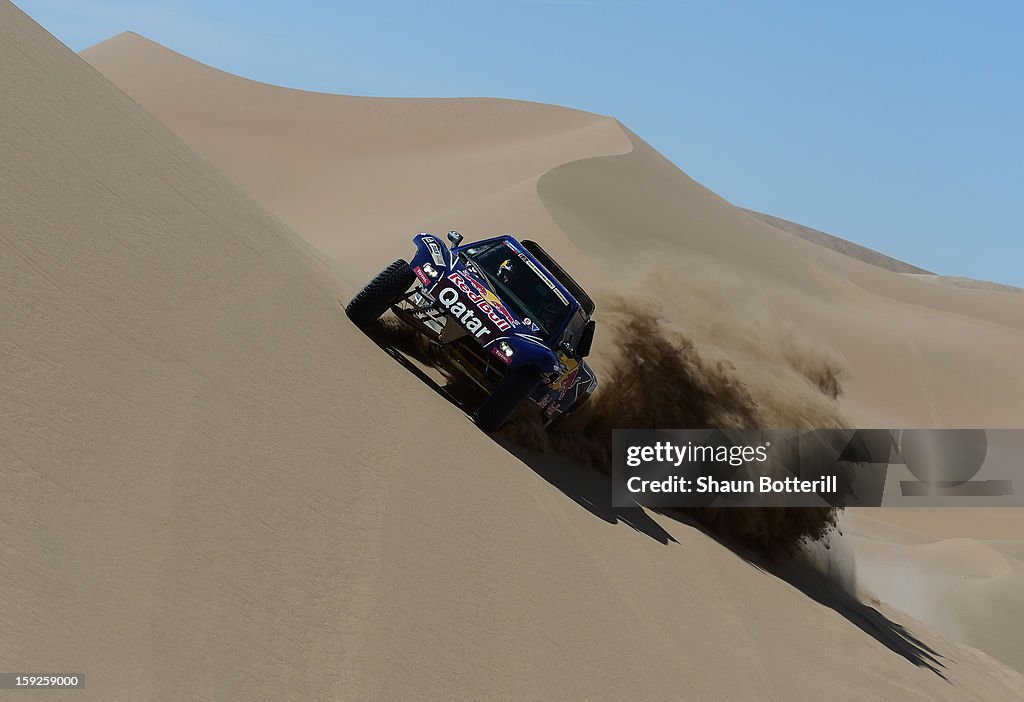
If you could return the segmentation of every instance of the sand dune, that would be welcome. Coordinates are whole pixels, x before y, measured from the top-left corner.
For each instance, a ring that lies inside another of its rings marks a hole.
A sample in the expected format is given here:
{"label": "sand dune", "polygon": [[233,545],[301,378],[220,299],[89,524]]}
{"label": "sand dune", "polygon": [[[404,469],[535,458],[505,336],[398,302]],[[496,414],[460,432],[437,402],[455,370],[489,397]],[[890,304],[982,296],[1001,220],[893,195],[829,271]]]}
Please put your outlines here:
{"label": "sand dune", "polygon": [[[264,134],[246,169],[221,162],[253,142],[188,146],[155,118],[141,95],[120,90],[4,0],[0,5],[0,320],[4,363],[0,364],[3,568],[0,587],[5,613],[0,655],[7,670],[74,670],[88,679],[75,699],[677,699],[1015,699],[1024,691],[1019,675],[893,611],[841,606],[762,571],[694,528],[638,511],[604,512],[591,497],[604,489],[591,473],[528,452],[504,450],[346,321],[336,301],[408,235],[418,210],[479,226],[492,206],[507,227],[531,221],[556,237],[555,223],[529,185],[562,160],[627,152],[630,138],[613,121],[554,108],[486,101],[400,107],[391,126],[424,148],[420,172],[411,175],[401,147],[361,191],[374,157],[360,130],[376,128],[392,101],[362,101],[367,112],[333,126],[347,141],[323,145],[312,126],[287,122]],[[290,171],[270,155],[291,153],[291,137],[321,146],[362,171]],[[344,101],[263,87],[199,68],[244,106],[248,100]],[[439,148],[462,107],[467,115],[451,134],[477,136],[484,146]],[[435,149],[452,156],[445,177],[434,177]],[[279,116],[312,116],[324,110],[280,105]],[[778,288],[812,290],[816,275],[791,285],[775,275]],[[987,333],[1011,335],[1014,326],[977,321]],[[222,118],[211,103],[194,125]],[[559,241],[565,249],[588,244],[565,233]],[[458,461],[438,460],[438,443]]]}
{"label": "sand dune", "polygon": [[956,287],[969,289],[992,290],[1016,294],[1024,293],[1024,288],[1019,288],[1014,286],[974,279],[969,277],[919,274],[907,274],[913,275],[918,279],[927,282],[942,284]]}
{"label": "sand dune", "polygon": [[499,231],[526,232],[546,243],[556,256],[571,257],[583,283],[594,290],[619,290],[621,273],[646,266],[633,255],[679,264],[679,277],[696,278],[659,294],[687,308],[685,293],[695,286],[714,294],[722,279],[736,282],[718,295],[757,301],[748,314],[788,322],[840,355],[847,369],[844,411],[862,426],[1018,427],[1024,424],[1024,372],[1024,305],[1018,296],[1003,291],[951,289],[891,272],[805,241],[758,220],[699,185],[615,120],[557,107],[501,100],[414,100],[358,98],[302,92],[251,82],[197,63],[132,33],[123,34],[82,52],[87,60],[308,241],[336,259],[344,277],[356,286],[405,249],[410,231],[458,229],[472,235]]}
{"label": "sand dune", "polygon": [[[404,246],[409,231],[455,227],[472,234],[499,231],[529,232],[560,256],[572,257],[574,271],[599,298],[624,294],[636,301],[647,299],[700,346],[702,354],[740,365],[746,384],[761,388],[761,399],[784,408],[806,403],[814,393],[778,376],[792,365],[795,336],[806,368],[839,363],[843,370],[841,412],[861,426],[1021,426],[1024,411],[1021,404],[1024,304],[1004,291],[946,290],[898,273],[922,270],[828,235],[809,236],[773,220],[761,222],[700,186],[614,120],[560,108],[497,100],[385,100],[309,94],[246,81],[192,61],[136,35],[123,34],[84,52],[84,57],[307,239],[336,258],[345,277],[355,286]],[[805,404],[800,421],[813,424],[832,414]],[[904,590],[873,583],[876,596],[901,601]],[[1016,646],[999,642],[987,650],[1016,661]],[[370,236],[378,245],[351,247],[352,236]],[[599,337],[599,347],[607,357],[614,340]],[[776,421],[792,422],[795,413],[783,408]]]}
{"label": "sand dune", "polygon": [[[548,105],[492,99],[412,100],[351,97],[290,90],[245,80],[198,63],[132,33],[126,33],[86,50],[83,55],[121,88],[310,242],[337,260],[345,273],[360,282],[381,267],[377,247],[353,246],[353,242],[367,238],[395,247],[406,247],[411,234],[430,226],[465,228],[514,226],[520,219],[502,214],[507,208],[489,206],[519,189],[557,164],[598,153],[620,153],[631,146],[613,119]],[[485,213],[473,218],[470,211],[483,206]]]}

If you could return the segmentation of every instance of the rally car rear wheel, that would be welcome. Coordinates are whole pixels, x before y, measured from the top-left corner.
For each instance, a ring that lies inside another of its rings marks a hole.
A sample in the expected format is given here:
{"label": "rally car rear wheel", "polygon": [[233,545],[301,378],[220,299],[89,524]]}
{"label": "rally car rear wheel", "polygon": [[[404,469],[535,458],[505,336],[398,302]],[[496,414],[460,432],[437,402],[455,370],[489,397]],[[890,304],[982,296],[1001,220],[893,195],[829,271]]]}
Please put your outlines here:
{"label": "rally car rear wheel", "polygon": [[502,379],[473,415],[473,419],[480,428],[486,432],[494,432],[501,428],[538,387],[542,381],[541,373],[533,366],[523,366],[511,372]]}
{"label": "rally car rear wheel", "polygon": [[415,280],[415,276],[409,264],[402,258],[392,263],[372,280],[350,301],[345,310],[348,317],[359,327],[366,327],[376,320],[409,289]]}

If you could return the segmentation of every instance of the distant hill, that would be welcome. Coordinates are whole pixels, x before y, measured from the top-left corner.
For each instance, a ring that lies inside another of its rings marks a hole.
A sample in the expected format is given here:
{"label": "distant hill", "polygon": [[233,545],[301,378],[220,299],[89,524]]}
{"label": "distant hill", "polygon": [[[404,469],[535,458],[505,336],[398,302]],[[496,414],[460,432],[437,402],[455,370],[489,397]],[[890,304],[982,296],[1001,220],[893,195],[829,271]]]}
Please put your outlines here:
{"label": "distant hill", "polygon": [[890,271],[899,273],[932,274],[932,272],[886,255],[874,250],[810,227],[777,217],[745,208],[741,208],[750,215],[781,230],[797,236],[805,240],[825,247],[850,257]]}

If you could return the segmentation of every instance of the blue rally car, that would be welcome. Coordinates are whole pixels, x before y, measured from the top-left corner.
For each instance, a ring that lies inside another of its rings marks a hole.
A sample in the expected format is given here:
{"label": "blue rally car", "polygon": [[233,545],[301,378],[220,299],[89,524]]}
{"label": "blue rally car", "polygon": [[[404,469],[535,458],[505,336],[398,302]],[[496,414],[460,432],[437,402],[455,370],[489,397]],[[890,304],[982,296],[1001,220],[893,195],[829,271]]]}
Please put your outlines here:
{"label": "blue rally car", "polygon": [[497,431],[527,399],[539,406],[547,429],[578,407],[596,390],[597,378],[584,359],[590,352],[595,329],[593,300],[536,242],[501,236],[462,246],[462,234],[449,232],[450,247],[436,237],[425,233],[415,236],[416,253],[411,262],[400,259],[391,264],[362,289],[345,308],[348,316],[359,327],[369,326],[390,308],[398,318],[443,347],[453,370],[464,374],[489,394],[472,416],[483,431]]}

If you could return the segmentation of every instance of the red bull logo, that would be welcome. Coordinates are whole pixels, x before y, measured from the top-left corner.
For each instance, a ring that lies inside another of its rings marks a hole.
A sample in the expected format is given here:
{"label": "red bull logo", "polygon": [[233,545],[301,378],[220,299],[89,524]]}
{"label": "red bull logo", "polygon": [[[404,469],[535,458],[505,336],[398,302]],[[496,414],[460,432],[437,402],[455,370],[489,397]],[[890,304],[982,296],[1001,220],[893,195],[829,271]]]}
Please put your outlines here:
{"label": "red bull logo", "polygon": [[[466,282],[462,275],[458,273],[451,273],[446,277],[473,302],[482,313],[502,331],[508,330],[511,326],[507,311],[501,303],[491,304],[490,297],[497,301],[496,296],[488,291],[490,298],[487,298],[473,290]],[[504,318],[494,310],[500,309],[508,319]],[[474,287],[483,288],[470,278]]]}
{"label": "red bull logo", "polygon": [[519,323],[515,318],[507,309],[495,294],[477,281],[471,277],[467,277],[469,281],[479,294],[490,307],[505,317],[508,323],[518,327]]}
{"label": "red bull logo", "polygon": [[579,364],[575,359],[568,357],[564,354],[559,354],[559,359],[566,369],[563,375],[558,378],[551,386],[552,389],[560,391],[559,399],[562,399],[568,390],[572,387],[576,380],[579,370]]}

